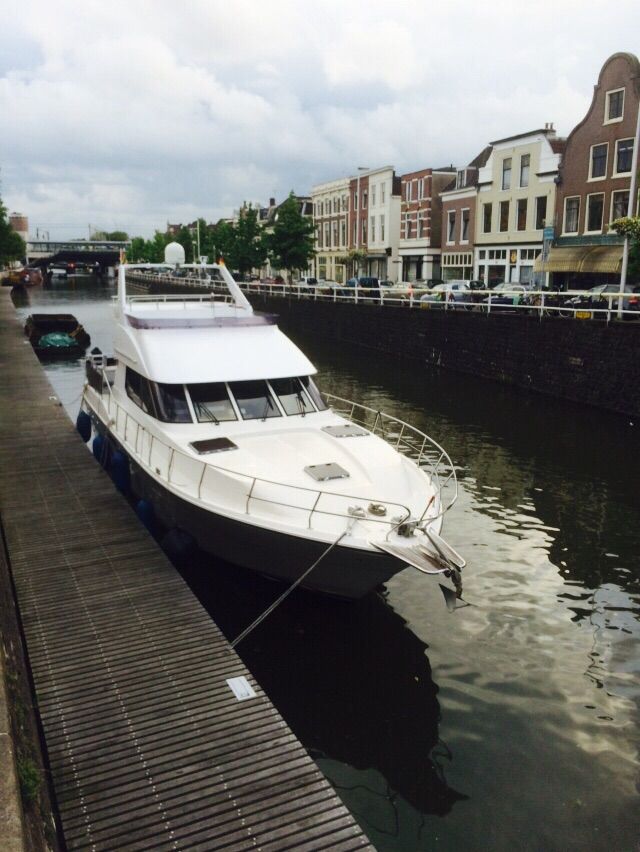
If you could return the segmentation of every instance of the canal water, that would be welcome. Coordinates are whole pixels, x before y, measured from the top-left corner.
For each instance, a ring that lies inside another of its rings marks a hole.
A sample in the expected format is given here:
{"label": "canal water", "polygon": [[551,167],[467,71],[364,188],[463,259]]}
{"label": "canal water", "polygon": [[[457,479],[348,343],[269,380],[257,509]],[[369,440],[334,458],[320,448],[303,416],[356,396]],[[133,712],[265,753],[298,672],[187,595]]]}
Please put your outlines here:
{"label": "canal water", "polygon": [[[640,450],[640,423],[432,368],[398,364],[388,357],[337,347],[331,340],[301,339],[291,327],[289,331],[319,368],[323,389],[389,412],[429,433],[446,447],[459,469],[460,499],[445,521],[445,535],[466,556],[465,597],[470,605],[448,614],[435,580],[407,568],[380,592],[354,604],[296,592],[237,648],[241,656],[378,848],[385,852],[435,850],[640,850]],[[180,570],[218,624],[233,638],[272,602],[282,588],[235,567],[199,555]],[[18,309],[24,318],[32,311],[71,312],[77,316],[101,350],[111,352],[111,289],[89,278],[48,289],[33,288]],[[79,361],[48,365],[46,370],[62,404],[75,419],[83,380],[83,364]]]}

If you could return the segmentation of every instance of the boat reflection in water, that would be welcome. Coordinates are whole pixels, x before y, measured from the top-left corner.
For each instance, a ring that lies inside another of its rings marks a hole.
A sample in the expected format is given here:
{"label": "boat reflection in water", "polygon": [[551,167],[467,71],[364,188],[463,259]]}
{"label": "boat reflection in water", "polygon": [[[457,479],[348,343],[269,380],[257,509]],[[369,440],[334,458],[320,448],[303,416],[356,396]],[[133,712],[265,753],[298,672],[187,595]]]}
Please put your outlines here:
{"label": "boat reflection in water", "polygon": [[[365,829],[383,832],[409,830],[421,824],[423,814],[446,815],[457,801],[467,797],[448,787],[441,764],[451,758],[446,747],[438,739],[440,708],[424,641],[419,640],[381,596],[372,594],[356,602],[346,602],[297,591],[237,646],[238,652],[302,743],[313,756]],[[225,565],[200,552],[180,571],[225,634],[232,640],[273,602],[281,587],[244,569]]]}

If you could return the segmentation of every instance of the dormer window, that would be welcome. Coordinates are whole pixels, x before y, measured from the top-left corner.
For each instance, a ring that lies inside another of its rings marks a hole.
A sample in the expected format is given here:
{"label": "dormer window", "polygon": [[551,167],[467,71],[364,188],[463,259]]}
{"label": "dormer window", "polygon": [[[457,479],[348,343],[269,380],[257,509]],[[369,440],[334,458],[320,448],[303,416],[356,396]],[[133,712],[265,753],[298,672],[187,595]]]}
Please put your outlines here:
{"label": "dormer window", "polygon": [[466,170],[462,169],[457,172],[456,181],[456,188],[460,189],[465,187],[466,181]]}
{"label": "dormer window", "polygon": [[613,90],[606,93],[605,123],[622,121],[624,112],[624,104],[625,88]]}

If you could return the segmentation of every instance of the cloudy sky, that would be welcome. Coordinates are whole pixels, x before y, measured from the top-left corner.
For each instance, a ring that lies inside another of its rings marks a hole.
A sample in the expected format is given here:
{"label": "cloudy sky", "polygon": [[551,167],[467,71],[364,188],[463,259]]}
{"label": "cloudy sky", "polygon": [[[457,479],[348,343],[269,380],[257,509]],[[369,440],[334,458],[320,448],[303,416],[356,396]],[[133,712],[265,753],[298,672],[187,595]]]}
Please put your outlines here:
{"label": "cloudy sky", "polygon": [[563,135],[585,114],[600,67],[614,51],[640,52],[640,1],[617,0],[613,6],[590,0],[496,0],[492,3],[463,0],[190,0],[178,3],[161,0],[5,0],[0,35],[0,192],[8,208],[28,214],[32,230],[48,230],[53,238],[86,236],[90,227],[148,235],[168,222],[188,221],[200,214],[211,221],[228,214],[243,202],[308,193],[312,184],[354,173],[358,166],[394,165],[399,173],[423,167],[467,163],[488,141],[553,122]]}

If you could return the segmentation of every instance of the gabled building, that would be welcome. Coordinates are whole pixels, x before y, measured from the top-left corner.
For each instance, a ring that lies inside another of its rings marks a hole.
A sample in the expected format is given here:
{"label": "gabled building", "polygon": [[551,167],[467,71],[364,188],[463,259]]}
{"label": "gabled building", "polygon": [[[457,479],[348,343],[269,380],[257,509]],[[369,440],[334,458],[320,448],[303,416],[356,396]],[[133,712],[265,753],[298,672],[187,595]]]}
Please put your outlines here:
{"label": "gabled building", "polygon": [[556,180],[565,141],[558,138],[552,124],[547,124],[544,128],[512,136],[491,143],[491,151],[484,166],[479,169],[475,217],[474,279],[481,279],[487,287],[502,281],[526,283],[533,282],[536,258],[542,254],[544,229],[548,222],[552,222],[555,208]]}
{"label": "gabled building", "polygon": [[427,168],[406,174],[401,176],[401,217],[400,224],[399,257],[401,261],[401,279],[405,281],[428,280],[440,277],[441,211],[440,192],[449,184],[456,169],[452,166],[438,169]]}
{"label": "gabled building", "polygon": [[[632,161],[640,98],[640,62],[634,54],[617,52],[605,62],[600,72],[587,115],[569,134],[559,174],[555,213],[555,241],[543,268],[553,274],[553,285],[586,287],[618,280],[621,266],[623,239],[607,229],[611,221],[627,215],[630,189]],[[638,212],[637,200],[634,213]]]}
{"label": "gabled building", "polygon": [[476,198],[478,191],[478,179],[479,169],[485,166],[491,152],[491,146],[488,146],[464,168],[457,170],[454,180],[450,181],[440,194],[441,212],[441,276],[443,280],[472,280],[474,267],[473,253],[475,237]]}

